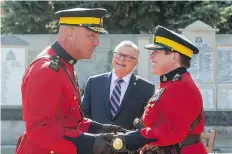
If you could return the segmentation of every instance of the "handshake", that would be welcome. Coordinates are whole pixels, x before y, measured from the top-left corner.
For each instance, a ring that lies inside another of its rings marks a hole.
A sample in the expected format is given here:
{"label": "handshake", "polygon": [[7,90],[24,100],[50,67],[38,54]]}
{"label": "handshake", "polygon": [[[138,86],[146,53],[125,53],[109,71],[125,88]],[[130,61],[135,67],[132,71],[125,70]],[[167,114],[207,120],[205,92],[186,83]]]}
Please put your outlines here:
{"label": "handshake", "polygon": [[95,142],[93,148],[93,153],[96,154],[111,154],[121,152],[126,152],[127,150],[125,143],[125,138],[123,133],[119,133],[115,134],[111,133],[103,133],[105,134],[100,134],[96,136]]}
{"label": "handshake", "polygon": [[100,129],[100,133],[115,133],[119,132],[124,133],[129,132],[129,130],[127,130],[119,126],[115,125],[108,124],[104,124],[101,130]]}
{"label": "handshake", "polygon": [[100,134],[96,134],[84,133],[77,137],[72,137],[64,136],[65,139],[70,141],[76,146],[78,153],[79,154],[111,154],[121,152],[125,152],[127,151],[125,143],[125,138],[124,136],[126,132],[129,132],[129,130],[124,129],[119,126],[107,124],[104,124],[101,129],[99,133]]}

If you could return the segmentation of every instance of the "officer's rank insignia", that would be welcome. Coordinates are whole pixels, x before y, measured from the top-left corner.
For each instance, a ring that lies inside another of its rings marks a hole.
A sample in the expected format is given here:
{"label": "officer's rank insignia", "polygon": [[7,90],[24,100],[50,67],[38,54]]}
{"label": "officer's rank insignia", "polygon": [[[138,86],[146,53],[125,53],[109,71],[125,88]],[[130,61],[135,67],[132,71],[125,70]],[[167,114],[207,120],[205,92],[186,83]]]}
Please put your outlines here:
{"label": "officer's rank insignia", "polygon": [[153,95],[148,101],[146,104],[147,105],[148,105],[153,102]]}
{"label": "officer's rank insignia", "polygon": [[151,97],[146,103],[145,107],[143,108],[146,109],[149,105],[150,107],[150,105],[152,102],[153,97]]}
{"label": "officer's rank insignia", "polygon": [[157,90],[156,90],[154,94],[149,100],[147,103],[147,105],[148,105],[153,102],[159,100],[163,93],[165,89],[166,88],[161,88]]}
{"label": "officer's rank insignia", "polygon": [[165,90],[165,88],[161,88],[157,90],[156,91],[153,97],[152,101],[158,101],[161,97],[163,93]]}
{"label": "officer's rank insignia", "polygon": [[153,41],[156,42],[156,38],[154,34],[153,39]]}
{"label": "officer's rank insignia", "polygon": [[103,18],[101,18],[100,23],[100,27],[103,27]]}
{"label": "officer's rank insignia", "polygon": [[167,81],[167,78],[164,74],[163,76],[163,80],[162,78],[163,82],[165,82]]}
{"label": "officer's rank insignia", "polygon": [[72,65],[74,62],[74,60],[70,60],[68,63]]}
{"label": "officer's rank insignia", "polygon": [[156,90],[154,94],[149,100],[146,104],[145,108],[143,109],[145,109],[150,106],[152,106],[157,103],[152,103],[158,101],[162,95],[165,90],[165,88],[161,88],[157,90]]}
{"label": "officer's rank insignia", "polygon": [[50,62],[49,67],[56,71],[57,73],[59,70],[60,66],[60,62],[58,57],[53,57],[51,63]]}
{"label": "officer's rank insignia", "polygon": [[181,75],[180,74],[176,74],[173,78],[172,81],[182,80],[181,79]]}

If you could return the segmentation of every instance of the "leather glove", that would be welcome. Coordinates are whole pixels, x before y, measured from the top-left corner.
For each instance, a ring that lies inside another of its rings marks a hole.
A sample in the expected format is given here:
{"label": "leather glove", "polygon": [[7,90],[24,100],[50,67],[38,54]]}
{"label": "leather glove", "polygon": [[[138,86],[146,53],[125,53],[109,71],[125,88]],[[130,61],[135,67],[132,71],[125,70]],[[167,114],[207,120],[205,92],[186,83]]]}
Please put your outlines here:
{"label": "leather glove", "polygon": [[71,142],[75,145],[77,149],[77,153],[80,154],[110,154],[112,153],[112,149],[109,142],[108,143],[105,139],[104,140],[105,136],[104,134],[95,134],[95,135],[87,133],[84,133],[77,137],[72,137],[64,136],[64,140],[65,139]]}
{"label": "leather glove", "polygon": [[101,130],[101,133],[114,133],[121,132],[125,133],[129,131],[130,130],[127,130],[119,126],[115,125],[108,124],[104,124]]}
{"label": "leather glove", "polygon": [[93,153],[96,154],[111,154],[111,153],[113,154],[113,151],[111,147],[109,141],[108,143],[105,137],[107,137],[103,134],[98,135],[95,139],[95,142],[93,148]]}

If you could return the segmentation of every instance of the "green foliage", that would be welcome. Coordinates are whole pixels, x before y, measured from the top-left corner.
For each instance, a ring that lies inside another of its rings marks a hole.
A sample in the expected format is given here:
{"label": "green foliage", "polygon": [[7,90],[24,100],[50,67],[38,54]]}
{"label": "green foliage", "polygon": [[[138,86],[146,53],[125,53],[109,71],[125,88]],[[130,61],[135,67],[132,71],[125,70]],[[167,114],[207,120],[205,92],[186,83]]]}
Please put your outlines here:
{"label": "green foliage", "polygon": [[107,16],[104,20],[104,27],[111,33],[132,33],[136,34],[145,33],[151,33],[154,31],[154,27],[159,24],[175,30],[179,28],[183,28],[188,25],[197,20],[200,20],[213,27],[216,27],[220,29],[220,33],[232,33],[232,1],[67,1],[63,2],[59,1],[5,1],[2,7],[4,11],[5,15],[2,19],[2,32],[7,33],[57,33],[57,20],[54,14],[57,10],[79,7],[87,7],[91,8],[98,7],[102,7],[108,10]]}
{"label": "green foliage", "polygon": [[220,27],[220,33],[228,33],[232,34],[232,1],[228,2],[227,6],[222,8],[220,12],[220,21],[218,25],[217,26],[219,29]]}
{"label": "green foliage", "polygon": [[48,4],[48,2],[44,1],[37,2],[37,1],[32,2],[28,1],[6,1],[5,3],[4,1],[2,8],[3,8],[5,17],[3,18],[2,19],[2,32],[5,33],[25,33],[23,34],[32,33],[49,33],[53,30],[51,28],[46,26],[53,22],[53,12],[49,11],[51,10],[51,5]]}

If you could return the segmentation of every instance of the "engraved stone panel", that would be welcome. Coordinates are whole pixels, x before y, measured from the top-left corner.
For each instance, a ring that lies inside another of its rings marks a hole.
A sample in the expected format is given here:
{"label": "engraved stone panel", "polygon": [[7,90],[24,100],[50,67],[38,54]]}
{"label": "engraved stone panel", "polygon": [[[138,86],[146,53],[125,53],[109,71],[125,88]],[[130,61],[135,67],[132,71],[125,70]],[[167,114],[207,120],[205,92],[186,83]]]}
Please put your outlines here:
{"label": "engraved stone panel", "polygon": [[195,41],[195,44],[198,48],[200,52],[198,53],[200,54],[193,55],[191,63],[191,66],[189,70],[192,74],[195,80],[201,82],[206,83],[213,82],[213,44],[209,42],[211,41],[205,40],[204,40],[200,37],[196,37],[194,43]]}
{"label": "engraved stone panel", "polygon": [[77,74],[79,84],[82,89],[84,89],[86,85],[87,80],[90,76],[107,72],[111,70],[110,65],[111,67],[111,62],[110,51],[111,53],[110,49],[102,48],[97,48],[97,53],[94,53],[92,59],[86,60],[82,60],[78,61],[76,65],[74,66]]}
{"label": "engraved stone panel", "polygon": [[26,52],[24,48],[2,48],[1,55],[2,53],[1,62],[1,78],[2,82],[1,87],[1,92],[2,96],[1,101],[1,105],[20,105],[21,103],[21,85],[22,77],[24,73],[25,69],[25,54]]}
{"label": "engraved stone panel", "polygon": [[203,105],[205,111],[214,109],[213,100],[213,89],[200,89],[201,95],[202,93],[203,101]]}
{"label": "engraved stone panel", "polygon": [[230,47],[218,47],[218,55],[219,53],[218,62],[218,67],[217,82],[220,83],[232,83],[232,47],[228,48]]}
{"label": "engraved stone panel", "polygon": [[228,110],[232,110],[232,89],[219,89],[218,92],[218,107],[219,109]]}

